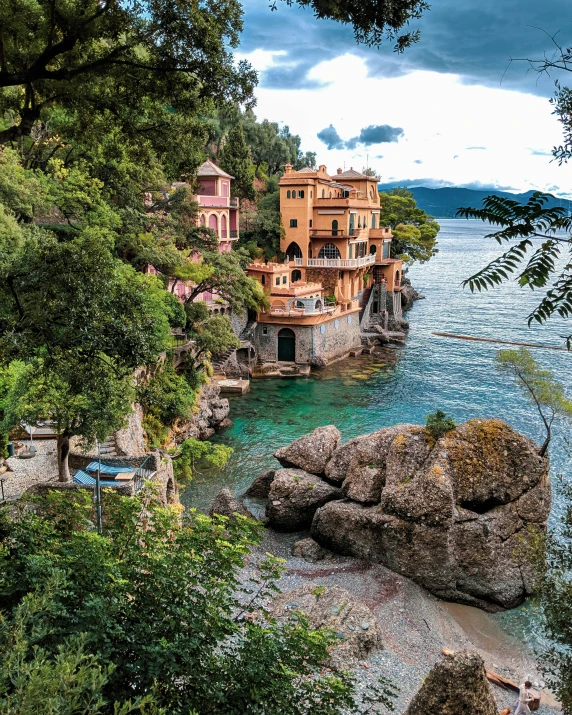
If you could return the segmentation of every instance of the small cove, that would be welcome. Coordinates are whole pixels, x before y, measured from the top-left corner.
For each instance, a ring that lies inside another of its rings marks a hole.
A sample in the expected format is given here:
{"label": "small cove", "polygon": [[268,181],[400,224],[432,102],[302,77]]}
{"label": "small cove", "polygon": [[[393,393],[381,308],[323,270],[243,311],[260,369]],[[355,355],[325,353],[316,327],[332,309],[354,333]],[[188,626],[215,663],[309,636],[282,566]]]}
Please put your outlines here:
{"label": "small cove", "polygon": [[[414,285],[426,298],[417,302],[406,317],[412,327],[405,346],[382,349],[379,353],[334,364],[306,379],[259,380],[252,383],[249,394],[231,399],[232,428],[215,437],[215,441],[229,445],[236,451],[224,469],[202,471],[182,493],[183,504],[206,511],[218,491],[226,485],[239,495],[261,471],[277,465],[271,454],[278,448],[324,424],[335,424],[341,431],[343,440],[397,423],[424,424],[427,414],[440,407],[457,422],[479,417],[499,417],[540,443],[543,434],[538,418],[520,390],[510,380],[496,372],[493,361],[499,347],[494,344],[462,341],[433,336],[434,331],[558,346],[565,344],[562,336],[572,331],[563,319],[553,318],[547,325],[527,327],[526,317],[540,299],[539,294],[510,283],[476,295],[461,287],[461,281],[484,266],[502,250],[493,239],[483,239],[488,228],[479,222],[448,219],[440,221],[439,252],[428,264],[413,266],[408,275]],[[559,351],[533,350],[534,357],[572,391],[572,355]],[[507,628],[533,644],[536,632],[527,608],[496,617]],[[572,461],[561,435],[552,442],[550,453],[553,479],[558,473],[568,478]],[[556,525],[564,507],[555,489],[551,523]],[[248,504],[256,512],[262,505]]]}

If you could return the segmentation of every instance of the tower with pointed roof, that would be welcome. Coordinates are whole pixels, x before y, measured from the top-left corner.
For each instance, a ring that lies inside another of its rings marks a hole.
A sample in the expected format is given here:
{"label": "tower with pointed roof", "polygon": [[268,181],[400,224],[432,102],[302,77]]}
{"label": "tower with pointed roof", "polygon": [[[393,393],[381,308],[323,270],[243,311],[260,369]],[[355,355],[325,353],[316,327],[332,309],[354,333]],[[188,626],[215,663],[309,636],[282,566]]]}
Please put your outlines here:
{"label": "tower with pointed roof", "polygon": [[199,223],[212,229],[218,234],[220,252],[227,252],[231,250],[233,243],[239,239],[239,206],[238,199],[231,196],[231,183],[234,177],[227,173],[211,161],[207,160],[199,168],[197,172],[197,182],[199,186],[196,197],[200,206],[199,217]]}

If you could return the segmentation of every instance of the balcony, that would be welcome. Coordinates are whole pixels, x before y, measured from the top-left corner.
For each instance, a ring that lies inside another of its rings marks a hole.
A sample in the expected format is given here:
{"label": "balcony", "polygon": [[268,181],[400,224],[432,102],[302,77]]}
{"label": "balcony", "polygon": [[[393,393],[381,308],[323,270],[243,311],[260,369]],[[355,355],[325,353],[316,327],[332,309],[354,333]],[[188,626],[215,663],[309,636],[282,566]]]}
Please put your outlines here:
{"label": "balcony", "polygon": [[306,259],[302,258],[295,258],[294,261],[296,266],[302,266],[304,265],[309,268],[359,268],[365,266],[370,265],[375,263],[375,255],[370,254],[365,256],[351,259],[346,259],[310,258]]}
{"label": "balcony", "polygon": [[367,240],[368,236],[368,230],[366,229],[351,227],[348,229],[345,227],[341,227],[337,229],[310,229],[310,235],[314,238],[340,238],[344,239],[351,238],[355,240]]}
{"label": "balcony", "polygon": [[287,304],[278,304],[274,303],[270,308],[270,315],[278,317],[289,317],[289,318],[325,315],[333,314],[337,308],[336,302],[327,299],[319,298],[300,298],[287,300]]}
{"label": "balcony", "polygon": [[239,199],[236,197],[231,197],[229,200],[229,207],[234,208],[239,208]]}
{"label": "balcony", "polygon": [[369,239],[376,239],[385,238],[390,239],[394,236],[391,231],[391,228],[387,227],[380,228],[371,228],[369,231]]}
{"label": "balcony", "polygon": [[229,233],[230,233],[230,239],[236,239],[239,237],[239,233],[237,229],[231,229]]}

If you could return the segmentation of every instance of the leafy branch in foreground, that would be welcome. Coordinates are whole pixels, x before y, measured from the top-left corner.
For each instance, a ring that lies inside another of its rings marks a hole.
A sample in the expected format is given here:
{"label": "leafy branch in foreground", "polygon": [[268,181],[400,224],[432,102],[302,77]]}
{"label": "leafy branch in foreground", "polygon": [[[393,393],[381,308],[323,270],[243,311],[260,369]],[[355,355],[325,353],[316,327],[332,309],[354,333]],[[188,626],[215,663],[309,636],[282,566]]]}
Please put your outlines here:
{"label": "leafy branch in foreground", "polygon": [[[500,244],[516,241],[510,248],[480,271],[463,281],[463,286],[478,291],[486,290],[514,277],[521,286],[528,286],[532,289],[547,289],[545,295],[528,317],[529,326],[533,321],[543,323],[556,313],[565,319],[572,314],[572,239],[570,235],[572,228],[572,217],[568,216],[564,208],[544,206],[551,196],[540,192],[535,192],[525,204],[504,197],[488,196],[483,201],[483,208],[461,208],[456,212],[458,217],[478,219],[502,228],[497,231],[487,234],[485,238],[494,238]],[[567,260],[561,269],[557,262],[567,253]],[[572,347],[572,334],[565,337],[568,347]],[[535,242],[536,238],[542,242],[539,247]]]}

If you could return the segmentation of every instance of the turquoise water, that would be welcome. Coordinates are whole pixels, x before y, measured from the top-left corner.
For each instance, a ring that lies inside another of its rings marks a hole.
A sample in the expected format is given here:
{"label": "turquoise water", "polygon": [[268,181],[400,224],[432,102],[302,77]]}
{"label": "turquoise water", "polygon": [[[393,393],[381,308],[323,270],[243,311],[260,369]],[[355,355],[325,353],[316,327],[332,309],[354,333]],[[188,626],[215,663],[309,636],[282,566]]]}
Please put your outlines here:
{"label": "turquoise water", "polygon": [[[409,274],[413,284],[427,299],[417,302],[407,315],[411,328],[406,345],[383,350],[377,355],[352,359],[330,366],[309,379],[258,380],[251,383],[251,391],[247,395],[231,399],[231,416],[235,426],[214,439],[234,448],[235,452],[225,469],[204,471],[183,492],[182,501],[205,511],[220,488],[227,485],[239,494],[263,470],[277,464],[271,455],[277,448],[323,424],[335,424],[345,439],[386,426],[404,422],[424,423],[427,414],[441,408],[459,422],[476,417],[501,417],[518,430],[541,442],[542,429],[536,414],[520,390],[506,377],[495,372],[493,360],[499,346],[437,337],[435,331],[562,346],[562,336],[572,329],[563,319],[553,319],[545,326],[527,327],[526,316],[539,299],[538,294],[510,283],[487,292],[474,294],[461,287],[461,281],[482,267],[500,252],[495,240],[482,238],[487,231],[481,222],[448,219],[440,221],[439,254],[427,264],[413,266]],[[534,349],[535,358],[555,373],[572,394],[572,353]],[[568,474],[572,463],[562,436],[556,438],[551,447],[552,472]],[[552,518],[554,523],[563,508],[556,494]]]}

